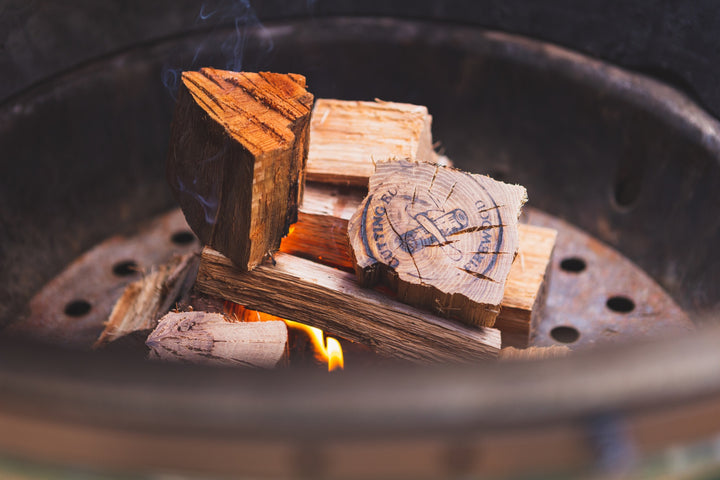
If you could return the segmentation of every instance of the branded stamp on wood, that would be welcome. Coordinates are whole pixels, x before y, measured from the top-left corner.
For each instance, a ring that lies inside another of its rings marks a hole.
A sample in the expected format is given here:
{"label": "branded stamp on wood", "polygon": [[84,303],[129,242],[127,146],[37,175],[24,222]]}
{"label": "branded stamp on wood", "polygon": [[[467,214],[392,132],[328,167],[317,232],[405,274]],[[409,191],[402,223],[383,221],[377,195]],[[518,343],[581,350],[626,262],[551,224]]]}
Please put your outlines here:
{"label": "branded stamp on wood", "polygon": [[493,326],[503,295],[505,282],[518,248],[517,222],[520,209],[527,197],[524,187],[501,183],[486,177],[436,165],[401,160],[379,164],[370,180],[369,193],[349,222],[348,232],[357,276],[362,284],[367,286],[383,281],[396,291],[400,300],[470,324]]}

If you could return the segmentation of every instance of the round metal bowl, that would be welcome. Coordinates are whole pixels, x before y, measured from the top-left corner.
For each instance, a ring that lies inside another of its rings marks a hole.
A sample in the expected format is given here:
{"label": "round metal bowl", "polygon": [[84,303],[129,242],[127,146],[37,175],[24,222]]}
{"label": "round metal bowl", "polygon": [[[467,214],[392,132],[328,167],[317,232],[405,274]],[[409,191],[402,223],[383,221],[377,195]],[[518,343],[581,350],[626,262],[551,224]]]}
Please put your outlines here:
{"label": "round metal bowl", "polygon": [[[499,475],[625,466],[672,443],[707,439],[720,429],[719,330],[713,325],[720,303],[720,189],[720,129],[718,123],[680,92],[656,81],[536,40],[462,26],[409,20],[334,18],[275,22],[246,31],[244,69],[302,72],[316,97],[359,99],[379,98],[427,105],[433,116],[434,135],[460,168],[502,176],[527,187],[532,205],[567,220],[614,247],[651,275],[702,328],[699,333],[659,342],[593,351],[561,361],[420,369],[391,365],[381,371],[348,371],[339,376],[292,370],[264,373],[157,365],[122,356],[74,352],[2,339],[0,370],[0,451],[12,458],[110,471],[187,471],[199,474],[243,474],[249,477],[435,477],[484,473]],[[174,68],[227,64],[218,47],[233,29],[187,34],[123,51],[49,78],[0,105],[1,324],[22,321],[29,298],[73,259],[108,235],[132,232],[140,222],[175,206],[162,174],[174,98],[161,79],[172,82]]]}

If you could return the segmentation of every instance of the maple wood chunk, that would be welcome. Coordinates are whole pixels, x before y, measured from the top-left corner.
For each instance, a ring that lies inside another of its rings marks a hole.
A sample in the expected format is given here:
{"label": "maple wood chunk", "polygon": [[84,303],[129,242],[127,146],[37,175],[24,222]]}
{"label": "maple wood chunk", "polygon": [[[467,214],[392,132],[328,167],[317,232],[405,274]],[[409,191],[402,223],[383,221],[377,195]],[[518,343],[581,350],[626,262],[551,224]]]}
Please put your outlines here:
{"label": "maple wood chunk", "polygon": [[349,222],[348,233],[357,275],[362,285],[367,286],[383,281],[396,290],[400,300],[473,325],[492,326],[499,312],[506,280],[519,245],[517,222],[521,207],[527,199],[524,187],[497,182],[488,177],[441,166],[402,160],[379,164],[370,180],[369,193]]}
{"label": "maple wood chunk", "polygon": [[328,99],[318,99],[315,104],[310,129],[310,142],[307,165],[307,180],[326,183],[366,187],[377,163],[394,159],[409,159],[422,162],[437,162],[438,158],[432,149],[431,118],[425,106],[383,101],[351,101]]}
{"label": "maple wood chunk", "polygon": [[286,324],[281,321],[255,322],[230,322],[221,313],[191,312],[168,313],[159,322],[157,327],[147,338],[146,344],[150,349],[149,358],[176,362],[231,366],[238,366],[264,368],[273,368],[285,357],[288,333]]}
{"label": "maple wood chunk", "polygon": [[224,253],[241,269],[248,270],[259,264],[267,253],[277,249],[290,224],[296,221],[297,207],[301,199],[303,182],[302,173],[306,163],[310,114],[314,97],[306,89],[305,77],[293,74],[233,72],[204,68],[198,72],[184,72],[171,130],[166,172],[168,180],[191,228],[202,242]]}

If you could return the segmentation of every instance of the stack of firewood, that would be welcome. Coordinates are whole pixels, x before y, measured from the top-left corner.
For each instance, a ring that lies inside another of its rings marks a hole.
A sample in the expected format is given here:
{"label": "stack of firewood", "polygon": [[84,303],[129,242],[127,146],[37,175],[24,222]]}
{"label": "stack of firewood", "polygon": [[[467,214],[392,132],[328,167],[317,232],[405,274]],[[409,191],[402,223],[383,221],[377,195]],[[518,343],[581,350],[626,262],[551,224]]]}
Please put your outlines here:
{"label": "stack of firewood", "polygon": [[[399,103],[316,100],[306,89],[304,76],[292,74],[226,72],[208,68],[183,74],[171,135],[166,174],[189,224],[204,245],[198,266],[187,259],[157,271],[159,283],[148,290],[166,294],[125,293],[152,302],[141,325],[130,325],[129,302],[118,302],[100,344],[137,330],[151,331],[146,343],[156,357],[270,368],[283,357],[288,334],[283,322],[238,323],[214,312],[172,312],[158,321],[167,302],[188,289],[193,280],[196,291],[275,316],[317,327],[340,338],[368,346],[379,355],[419,362],[465,362],[497,357],[502,346],[527,347],[532,330],[541,314],[545,281],[556,237],[554,230],[518,224],[520,209],[526,198],[525,188],[454,169],[433,150],[430,115],[425,107]],[[190,281],[178,281],[178,271],[185,272]]]}

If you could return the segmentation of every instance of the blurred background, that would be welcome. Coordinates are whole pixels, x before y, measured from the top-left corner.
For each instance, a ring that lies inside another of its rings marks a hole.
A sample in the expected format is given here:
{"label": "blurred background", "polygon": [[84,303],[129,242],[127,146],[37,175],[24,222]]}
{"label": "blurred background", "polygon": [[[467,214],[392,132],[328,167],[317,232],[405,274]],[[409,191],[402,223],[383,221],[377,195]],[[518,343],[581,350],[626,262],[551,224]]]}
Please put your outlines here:
{"label": "blurred background", "polygon": [[[446,367],[423,370],[396,365],[329,377],[316,371],[245,372],[148,364],[120,353],[91,354],[0,337],[0,477],[11,479],[62,478],[469,478],[717,478],[720,474],[720,333],[716,325],[720,302],[720,88],[720,6],[711,1],[545,1],[381,0],[63,1],[7,1],[0,2],[0,309],[0,328],[23,322],[30,315],[28,301],[79,255],[110,236],[136,232],[139,224],[177,206],[164,179],[164,161],[180,72],[209,65],[226,69],[291,71],[303,74],[316,98],[382,99],[427,105],[433,117],[433,135],[459,167],[526,185],[532,205],[570,223],[616,249],[650,275],[701,329],[699,333],[653,342],[643,340],[593,349],[570,359],[484,368]],[[584,339],[582,319],[575,326]]]}

